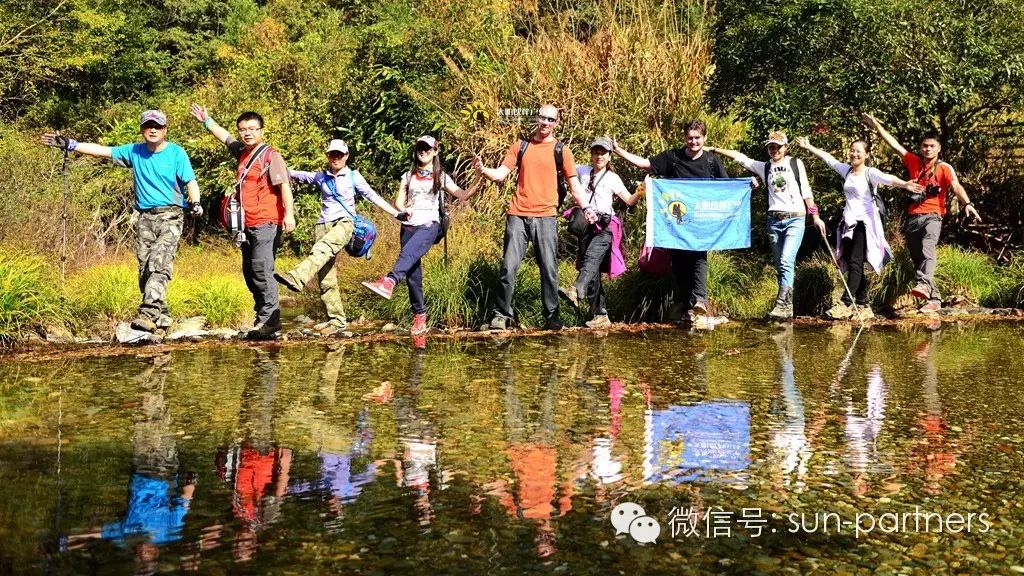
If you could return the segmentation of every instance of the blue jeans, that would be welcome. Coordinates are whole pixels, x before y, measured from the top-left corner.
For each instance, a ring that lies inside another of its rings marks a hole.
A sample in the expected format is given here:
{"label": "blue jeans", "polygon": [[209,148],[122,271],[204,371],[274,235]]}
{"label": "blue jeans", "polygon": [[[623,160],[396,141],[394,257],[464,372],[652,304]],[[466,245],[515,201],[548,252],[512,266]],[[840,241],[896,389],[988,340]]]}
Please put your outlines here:
{"label": "blue jeans", "polygon": [[421,226],[413,226],[403,225],[400,232],[401,250],[398,258],[392,270],[388,275],[397,283],[405,279],[408,286],[410,303],[414,314],[426,313],[425,299],[423,291],[423,278],[421,260],[431,247],[436,239],[439,231],[440,223],[432,222]]}
{"label": "blue jeans", "polygon": [[780,219],[769,214],[767,221],[769,238],[774,256],[774,261],[778,274],[780,289],[792,288],[794,283],[796,257],[804,234],[806,217],[802,216]]}

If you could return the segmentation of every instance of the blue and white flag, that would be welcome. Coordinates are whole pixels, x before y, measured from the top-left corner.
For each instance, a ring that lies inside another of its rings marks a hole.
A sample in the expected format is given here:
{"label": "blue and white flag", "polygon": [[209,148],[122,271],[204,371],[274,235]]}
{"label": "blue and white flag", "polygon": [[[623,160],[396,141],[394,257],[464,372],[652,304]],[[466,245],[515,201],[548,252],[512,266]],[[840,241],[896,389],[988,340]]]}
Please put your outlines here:
{"label": "blue and white flag", "polygon": [[749,248],[751,242],[750,189],[750,179],[656,179],[648,177],[645,181],[647,210],[647,243],[654,247],[700,251]]}

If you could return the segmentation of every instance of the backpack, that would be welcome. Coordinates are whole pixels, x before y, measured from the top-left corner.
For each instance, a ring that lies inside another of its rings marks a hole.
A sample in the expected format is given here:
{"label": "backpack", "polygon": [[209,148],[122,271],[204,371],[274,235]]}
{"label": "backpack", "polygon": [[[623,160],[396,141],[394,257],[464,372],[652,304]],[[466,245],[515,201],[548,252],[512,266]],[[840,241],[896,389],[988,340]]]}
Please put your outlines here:
{"label": "backpack", "polygon": [[257,159],[262,156],[263,159],[261,177],[269,171],[270,163],[270,157],[273,151],[271,147],[265,144],[260,144],[250,155],[243,169],[242,175],[237,179],[232,192],[222,198],[219,213],[219,218],[221,225],[236,237],[236,244],[240,245],[244,242],[245,214],[241,199],[242,184]]}
{"label": "backpack", "polygon": [[[349,255],[356,258],[363,257],[367,259],[373,258],[370,252],[377,236],[375,223],[366,218],[349,210],[337,193],[335,180],[333,176],[326,181],[328,188],[336,200],[349,215],[352,219],[354,229],[349,241],[344,248]],[[350,179],[355,197],[357,193],[354,178],[355,170],[350,168]]]}
{"label": "backpack", "polygon": [[[562,168],[563,164],[563,153],[564,143],[556,140],[554,151],[554,156],[556,164],[556,168],[558,192],[558,203],[556,207],[561,207],[564,203],[567,192],[567,187]],[[530,142],[530,139],[520,139],[520,148],[517,157],[516,169],[520,168],[522,159]]]}
{"label": "backpack", "polygon": [[[870,195],[876,211],[879,215],[884,226],[888,219],[888,210],[886,204],[879,194],[877,187],[865,171],[865,177],[867,181]],[[846,175],[847,179],[853,172],[852,166]]]}

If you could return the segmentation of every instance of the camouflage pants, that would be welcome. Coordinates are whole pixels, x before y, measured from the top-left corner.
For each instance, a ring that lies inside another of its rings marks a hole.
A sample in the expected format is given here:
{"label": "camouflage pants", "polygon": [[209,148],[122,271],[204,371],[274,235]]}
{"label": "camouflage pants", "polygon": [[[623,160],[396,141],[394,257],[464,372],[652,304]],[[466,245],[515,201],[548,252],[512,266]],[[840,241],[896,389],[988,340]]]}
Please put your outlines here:
{"label": "camouflage pants", "polygon": [[346,318],[340,295],[337,274],[335,268],[336,258],[350,239],[354,230],[354,223],[347,218],[330,223],[315,224],[314,233],[315,243],[309,256],[289,272],[302,286],[315,275],[318,279],[321,295],[321,300],[326,307],[328,318],[345,323]]}
{"label": "camouflage pants", "polygon": [[163,316],[170,316],[166,299],[167,287],[172,275],[173,263],[183,228],[183,213],[181,209],[170,209],[158,212],[140,212],[136,226],[136,253],[139,264],[138,279],[142,302],[138,309],[139,315],[156,322]]}

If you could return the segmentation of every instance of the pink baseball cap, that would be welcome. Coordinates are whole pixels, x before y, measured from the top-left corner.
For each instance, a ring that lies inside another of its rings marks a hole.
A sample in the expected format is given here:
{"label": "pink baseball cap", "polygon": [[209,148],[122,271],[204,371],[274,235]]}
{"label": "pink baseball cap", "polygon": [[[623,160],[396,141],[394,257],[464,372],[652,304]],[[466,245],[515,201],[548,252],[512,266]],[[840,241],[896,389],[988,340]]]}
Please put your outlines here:
{"label": "pink baseball cap", "polygon": [[159,110],[152,109],[150,110],[145,110],[140,117],[140,126],[145,124],[148,122],[152,122],[156,123],[162,127],[167,127],[167,119],[165,114]]}

